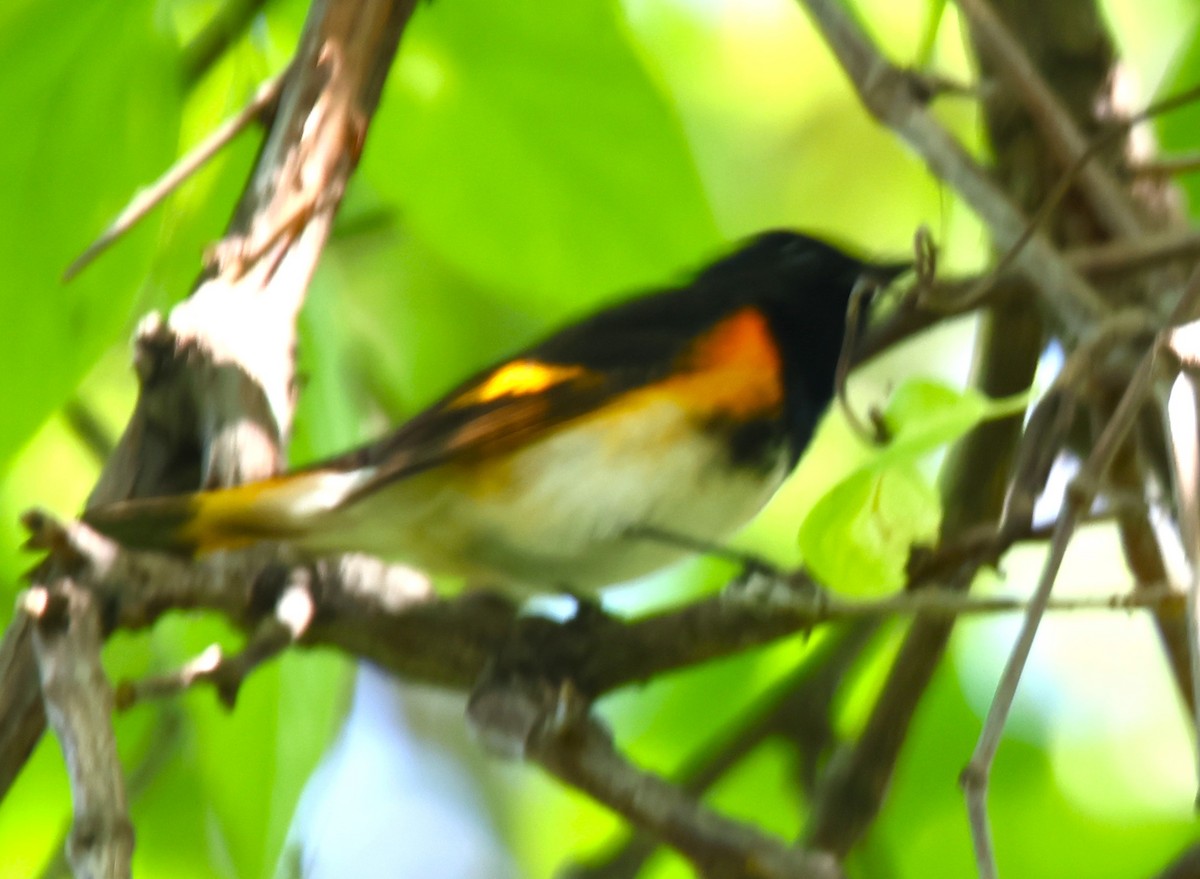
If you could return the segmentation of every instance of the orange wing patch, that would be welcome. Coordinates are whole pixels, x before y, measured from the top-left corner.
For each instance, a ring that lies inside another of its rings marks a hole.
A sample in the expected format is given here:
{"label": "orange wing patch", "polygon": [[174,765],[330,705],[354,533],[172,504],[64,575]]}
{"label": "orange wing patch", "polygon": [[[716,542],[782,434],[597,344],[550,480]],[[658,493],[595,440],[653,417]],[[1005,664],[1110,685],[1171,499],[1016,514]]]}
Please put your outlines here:
{"label": "orange wing patch", "polygon": [[662,384],[661,388],[684,399],[689,405],[713,415],[727,414],[735,417],[748,418],[778,411],[783,401],[782,373],[779,352],[764,315],[756,309],[746,308],[734,313],[697,340],[684,357],[681,371]]}
{"label": "orange wing patch", "polygon": [[577,366],[550,365],[531,360],[515,360],[498,369],[483,382],[455,399],[452,404],[454,408],[485,403],[507,396],[524,396],[539,393],[553,386],[576,378],[584,374],[585,368]]}

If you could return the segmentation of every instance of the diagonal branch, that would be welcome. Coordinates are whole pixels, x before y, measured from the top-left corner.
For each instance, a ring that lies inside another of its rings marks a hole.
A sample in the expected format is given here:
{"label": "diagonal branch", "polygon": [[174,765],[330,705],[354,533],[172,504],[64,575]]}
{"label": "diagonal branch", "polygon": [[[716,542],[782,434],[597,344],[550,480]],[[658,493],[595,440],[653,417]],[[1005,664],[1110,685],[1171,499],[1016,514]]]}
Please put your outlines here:
{"label": "diagonal branch", "polygon": [[[294,397],[295,320],[349,177],[358,161],[367,127],[415,0],[314,0],[264,144],[225,237],[189,299],[177,306],[166,321],[154,316],[139,329],[136,360],[141,386],[137,407],[89,500],[93,503],[176,492],[268,476],[279,469],[283,458],[281,447],[290,430]],[[0,645],[0,793],[6,792],[44,728],[28,621],[18,617]]]}
{"label": "diagonal branch", "polygon": [[[987,224],[997,247],[1004,250],[1012,246],[1028,231],[1028,221],[989,175],[933,117],[909,75],[886,60],[838,0],[800,0],[846,72],[866,108],[918,152],[938,177],[954,188]],[[1074,337],[1107,310],[1100,296],[1069,264],[1043,234],[1035,231],[1015,259],[1015,264],[1058,317],[1068,336]]]}
{"label": "diagonal branch", "polygon": [[[1014,89],[1064,171],[1086,157],[1091,144],[1054,93],[1012,33],[997,16],[986,0],[955,0],[969,20],[977,47],[994,61],[994,67]],[[1132,201],[1110,172],[1095,161],[1087,161],[1079,170],[1077,183],[1087,198],[1093,212],[1102,220],[1109,234],[1116,238],[1132,238],[1144,232],[1143,224],[1138,218]]]}
{"label": "diagonal branch", "polygon": [[646,828],[682,853],[705,879],[836,879],[844,875],[833,857],[786,845],[753,827],[727,819],[697,803],[691,796],[657,776],[634,767],[613,747],[610,737],[593,721],[584,721],[572,729],[537,737],[528,756],[553,775],[596,798],[624,816],[634,826]]}
{"label": "diagonal branch", "polygon": [[249,103],[233,117],[213,130],[205,139],[179,160],[151,185],[137,193],[97,239],[64,270],[63,281],[69,281],[127,233],[151,211],[217,155],[254,122],[269,114],[279,96],[283,83],[283,74],[261,85]]}
{"label": "diagonal branch", "polygon": [[54,578],[50,587],[39,583],[23,594],[23,611],[33,623],[33,643],[47,717],[61,746],[70,779],[74,820],[65,851],[76,879],[126,879],[130,876],[134,837],[112,721],[113,694],[100,663],[102,637],[97,597],[68,578]]}

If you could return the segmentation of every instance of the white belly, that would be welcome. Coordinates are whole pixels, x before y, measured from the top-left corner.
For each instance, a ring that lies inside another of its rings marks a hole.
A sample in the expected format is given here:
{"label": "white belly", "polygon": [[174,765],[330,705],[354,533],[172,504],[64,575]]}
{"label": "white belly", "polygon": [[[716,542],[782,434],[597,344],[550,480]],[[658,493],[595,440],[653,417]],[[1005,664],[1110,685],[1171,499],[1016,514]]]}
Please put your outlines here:
{"label": "white belly", "polygon": [[529,589],[587,591],[632,579],[671,563],[686,552],[681,547],[630,533],[647,527],[694,540],[717,543],[759,511],[785,477],[786,453],[782,448],[774,468],[729,470],[729,451],[719,438],[700,438],[680,407],[668,400],[656,399],[631,412],[604,413],[581,420],[513,454],[502,468],[483,470],[471,463],[449,465],[403,480],[330,515],[330,521],[314,531],[325,542],[343,549],[349,544],[372,554],[403,559],[432,572],[463,575],[485,584],[495,583]]}

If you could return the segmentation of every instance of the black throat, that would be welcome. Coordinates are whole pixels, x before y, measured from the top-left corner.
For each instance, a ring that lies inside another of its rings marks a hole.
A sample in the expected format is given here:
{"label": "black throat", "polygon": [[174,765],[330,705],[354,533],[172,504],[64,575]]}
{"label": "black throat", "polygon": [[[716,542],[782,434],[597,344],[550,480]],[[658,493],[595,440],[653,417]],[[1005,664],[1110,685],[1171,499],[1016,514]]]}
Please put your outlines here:
{"label": "black throat", "polygon": [[789,468],[794,466],[811,439],[821,418],[834,396],[837,366],[845,333],[846,296],[832,289],[829,296],[807,298],[802,309],[795,303],[764,303],[763,309],[780,351],[784,399],[783,425],[789,449]]}

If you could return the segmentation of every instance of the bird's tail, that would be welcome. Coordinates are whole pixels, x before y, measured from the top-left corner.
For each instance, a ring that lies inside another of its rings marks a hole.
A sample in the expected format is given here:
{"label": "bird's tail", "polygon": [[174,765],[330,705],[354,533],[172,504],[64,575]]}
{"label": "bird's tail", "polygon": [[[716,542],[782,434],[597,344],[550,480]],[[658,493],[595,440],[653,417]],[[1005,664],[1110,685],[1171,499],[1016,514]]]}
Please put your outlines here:
{"label": "bird's tail", "polygon": [[301,471],[235,487],[173,496],[123,501],[90,509],[81,516],[86,524],[129,548],[156,550],[192,557],[221,549],[236,549],[261,541],[298,540],[318,526],[322,518],[343,503],[366,475],[361,471],[344,472],[315,470]]}

